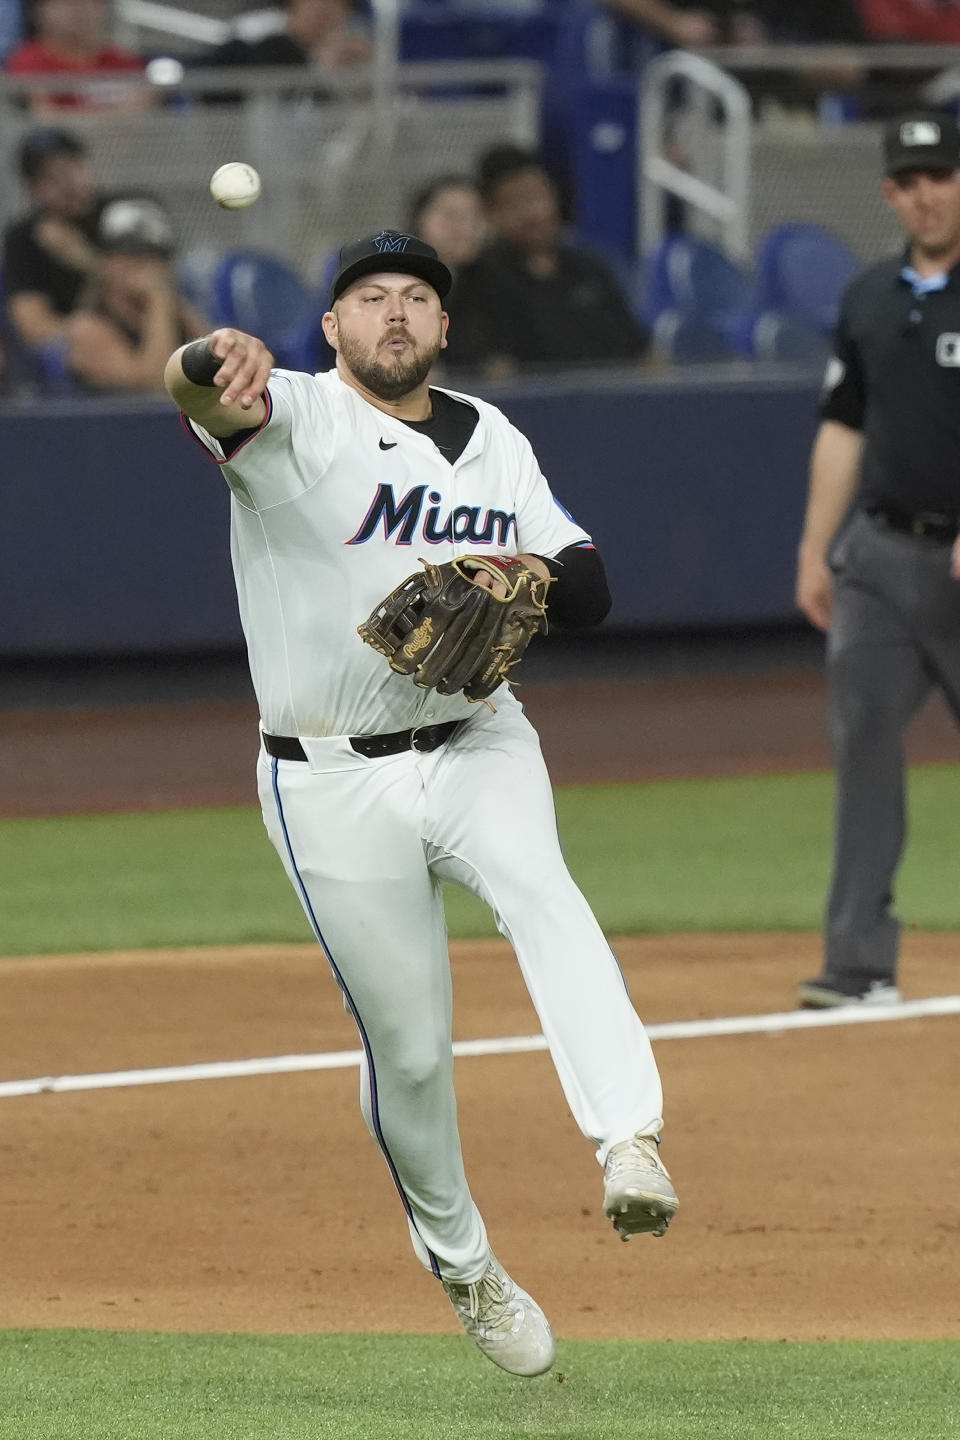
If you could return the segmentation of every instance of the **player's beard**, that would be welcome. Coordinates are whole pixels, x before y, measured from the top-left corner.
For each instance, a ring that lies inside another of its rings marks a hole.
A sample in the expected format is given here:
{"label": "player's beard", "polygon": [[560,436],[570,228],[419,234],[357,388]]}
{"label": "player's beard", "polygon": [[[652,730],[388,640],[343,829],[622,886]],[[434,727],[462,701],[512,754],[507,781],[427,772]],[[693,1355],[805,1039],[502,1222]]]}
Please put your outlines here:
{"label": "player's beard", "polygon": [[[340,330],[338,338],[339,354],[355,378],[377,398],[387,401],[396,400],[417,389],[426,379],[440,352],[442,338],[438,332],[436,340],[428,345],[422,345],[406,332],[396,332],[380,345],[372,356],[355,338]],[[388,359],[381,358],[382,347],[391,339],[401,334],[411,347],[400,356],[391,353]]]}

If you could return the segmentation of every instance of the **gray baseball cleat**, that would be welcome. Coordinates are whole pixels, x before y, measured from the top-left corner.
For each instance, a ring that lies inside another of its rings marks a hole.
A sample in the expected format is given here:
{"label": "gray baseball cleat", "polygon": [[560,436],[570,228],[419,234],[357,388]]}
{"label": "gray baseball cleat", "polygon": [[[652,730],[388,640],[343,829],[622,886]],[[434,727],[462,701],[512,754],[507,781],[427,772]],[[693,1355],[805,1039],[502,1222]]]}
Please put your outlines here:
{"label": "gray baseball cleat", "polygon": [[658,1138],[651,1136],[637,1135],[612,1147],[606,1159],[604,1211],[624,1241],[633,1235],[645,1233],[658,1237],[663,1235],[679,1208],[679,1203],[669,1175],[658,1155]]}
{"label": "gray baseball cleat", "polygon": [[526,1292],[516,1285],[492,1255],[486,1269],[478,1280],[469,1284],[442,1279],[443,1286],[467,1334],[490,1360],[512,1374],[528,1377],[539,1375],[550,1368],[555,1358],[555,1342],[549,1323],[540,1308]]}
{"label": "gray baseball cleat", "polygon": [[798,985],[798,1003],[801,1008],[818,1009],[863,1005],[899,1004],[903,998],[901,991],[893,982],[881,979],[849,981],[845,979],[822,976]]}

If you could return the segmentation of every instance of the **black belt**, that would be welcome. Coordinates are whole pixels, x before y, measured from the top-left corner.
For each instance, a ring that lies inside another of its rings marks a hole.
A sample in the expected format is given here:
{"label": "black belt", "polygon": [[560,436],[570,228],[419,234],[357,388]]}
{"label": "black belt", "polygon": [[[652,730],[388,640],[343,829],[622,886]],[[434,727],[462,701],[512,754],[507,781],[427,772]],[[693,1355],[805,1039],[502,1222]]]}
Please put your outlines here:
{"label": "black belt", "polygon": [[[422,753],[431,752],[447,741],[460,726],[461,721],[451,721],[431,726],[419,727],[399,732],[370,736],[349,737],[349,743],[356,752],[368,758],[381,758],[411,750]],[[292,737],[274,736],[264,732],[261,737],[267,754],[280,759],[305,762],[308,758],[299,739]]]}
{"label": "black belt", "polygon": [[960,515],[944,512],[919,512],[915,514],[885,507],[869,507],[867,514],[894,530],[946,543],[952,543],[960,532]]}

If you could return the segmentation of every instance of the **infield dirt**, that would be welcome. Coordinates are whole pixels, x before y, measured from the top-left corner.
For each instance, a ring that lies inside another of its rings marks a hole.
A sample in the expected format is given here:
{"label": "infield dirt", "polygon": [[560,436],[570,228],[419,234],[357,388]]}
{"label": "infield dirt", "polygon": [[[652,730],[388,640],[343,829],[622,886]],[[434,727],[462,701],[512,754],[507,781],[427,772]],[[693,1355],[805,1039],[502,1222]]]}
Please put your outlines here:
{"label": "infield dirt", "polygon": [[[619,1242],[600,1214],[601,1171],[569,1116],[549,1058],[543,1053],[461,1059],[456,1073],[467,1172],[500,1259],[541,1300],[562,1337],[793,1338],[960,1337],[956,1257],[960,1234],[960,1051],[955,1018],[659,1043],[666,1098],[665,1157],[681,1193],[681,1213],[665,1239]],[[358,1113],[356,1070],[346,1070],[0,1099],[0,1195],[5,1325],[237,1331],[457,1330],[445,1296],[411,1257],[401,1205]],[[286,947],[7,960],[0,967],[2,1079],[356,1048],[356,1035],[316,948]],[[556,784],[827,767],[822,677],[807,673],[669,681],[535,685],[524,692]],[[252,802],[256,717],[249,703],[201,703],[0,714],[0,814],[15,815]],[[817,937],[794,935],[656,937],[615,942],[639,1013],[649,1022],[791,1009],[795,983],[820,968]],[[503,944],[470,943],[454,950],[457,1038],[531,1034],[538,1028],[513,959]],[[903,984],[908,998],[960,991],[957,936],[910,934],[905,945]],[[957,733],[939,701],[925,710],[909,741],[912,761],[955,761]]]}
{"label": "infield dirt", "polygon": [[[545,1306],[559,1334],[569,1338],[960,1337],[960,1308],[954,1262],[960,1231],[960,1137],[955,1121],[960,1065],[955,1018],[788,1033],[660,1042],[656,1049],[668,1100],[664,1152],[682,1198],[680,1215],[664,1240],[618,1241],[600,1213],[600,1169],[569,1115],[548,1056],[542,1053],[460,1059],[456,1075],[467,1172],[499,1256]],[[358,1113],[356,1069],[2,1099],[0,1210],[3,1216],[4,1325],[276,1332],[457,1329],[446,1299],[411,1256],[401,1206]],[[314,948],[294,947],[9,960],[0,969],[0,1038],[8,1078],[356,1048],[356,1033]],[[637,1008],[649,1022],[789,1009],[793,984],[816,964],[815,936],[725,936],[622,939],[617,945]],[[477,942],[455,947],[457,1038],[536,1033],[537,1022],[507,947]],[[910,998],[956,990],[956,938],[914,935],[908,937],[904,984]]]}

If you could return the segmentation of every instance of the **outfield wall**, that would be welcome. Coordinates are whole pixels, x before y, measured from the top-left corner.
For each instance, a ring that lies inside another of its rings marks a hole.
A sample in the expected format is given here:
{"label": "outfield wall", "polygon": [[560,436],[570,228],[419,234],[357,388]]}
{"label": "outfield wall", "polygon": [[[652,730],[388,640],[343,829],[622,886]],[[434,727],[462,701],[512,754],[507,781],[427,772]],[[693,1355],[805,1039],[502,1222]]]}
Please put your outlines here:
{"label": "outfield wall", "polygon": [[[530,438],[557,496],[594,535],[607,563],[616,604],[610,624],[645,629],[747,625],[792,621],[794,556],[804,502],[806,462],[815,428],[818,378],[805,373],[758,377],[692,370],[656,379],[567,379],[482,388]],[[241,642],[228,555],[228,498],[214,464],[184,435],[176,416],[164,401],[64,400],[23,405],[0,411],[4,504],[0,541],[0,653],[9,656],[170,652],[231,647]]]}

